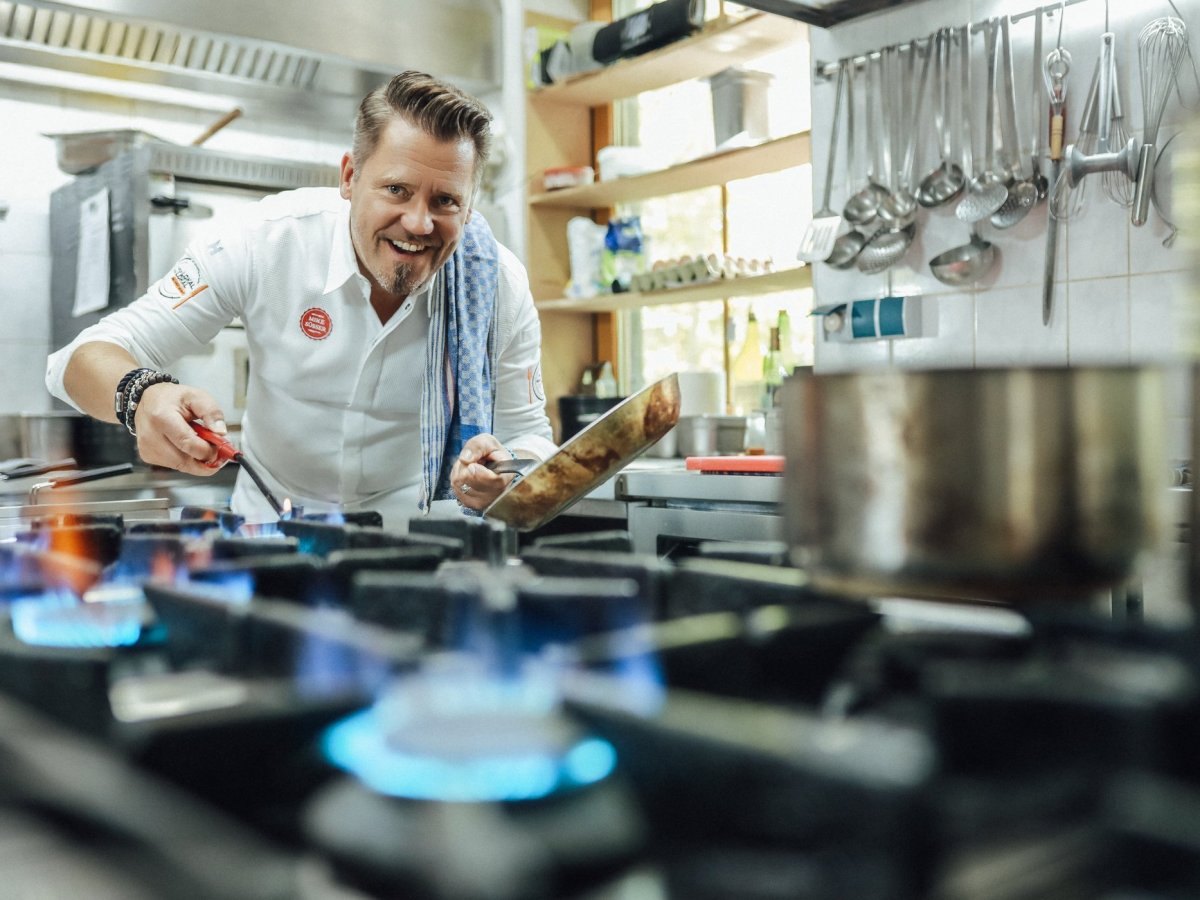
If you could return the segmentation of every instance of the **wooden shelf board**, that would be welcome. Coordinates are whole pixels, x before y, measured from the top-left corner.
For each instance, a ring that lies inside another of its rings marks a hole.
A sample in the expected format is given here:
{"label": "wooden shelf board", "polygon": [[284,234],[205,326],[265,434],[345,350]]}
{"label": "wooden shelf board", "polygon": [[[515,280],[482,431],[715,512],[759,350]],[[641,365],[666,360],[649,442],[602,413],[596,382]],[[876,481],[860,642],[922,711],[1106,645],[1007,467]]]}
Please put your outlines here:
{"label": "wooden shelf board", "polygon": [[618,61],[601,69],[577,75],[566,80],[531,92],[531,97],[548,102],[596,106],[690,79],[709,76],[739,63],[781,48],[807,35],[807,26],[791,19],[767,13],[756,13],[743,18],[724,17],[712,21],[696,34],[646,54]]}
{"label": "wooden shelf board", "polygon": [[572,299],[568,298],[540,301],[536,304],[539,311],[591,313],[620,311],[655,306],[717,300],[732,297],[752,296],[812,287],[811,267],[803,266],[759,276],[720,280],[650,292],[632,292],[617,294],[608,294],[586,299]]}
{"label": "wooden shelf board", "polygon": [[619,204],[714,186],[811,162],[811,141],[809,132],[801,132],[749,147],[744,147],[712,154],[659,171],[536,194],[528,200],[532,206],[591,209],[605,209]]}

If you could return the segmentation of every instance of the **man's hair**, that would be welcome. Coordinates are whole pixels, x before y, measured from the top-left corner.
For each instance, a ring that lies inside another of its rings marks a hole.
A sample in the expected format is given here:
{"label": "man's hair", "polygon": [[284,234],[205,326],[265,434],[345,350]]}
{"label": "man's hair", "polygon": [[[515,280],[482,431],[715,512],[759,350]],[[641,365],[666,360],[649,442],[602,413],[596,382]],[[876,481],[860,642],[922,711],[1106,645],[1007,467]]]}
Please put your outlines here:
{"label": "man's hair", "polygon": [[425,73],[409,70],[393,76],[389,82],[366,95],[359,106],[355,125],[352,154],[356,167],[361,167],[376,149],[382,132],[391,119],[398,116],[440,141],[471,140],[475,149],[475,184],[477,188],[490,154],[492,137],[491,130],[492,115],[478,99]]}

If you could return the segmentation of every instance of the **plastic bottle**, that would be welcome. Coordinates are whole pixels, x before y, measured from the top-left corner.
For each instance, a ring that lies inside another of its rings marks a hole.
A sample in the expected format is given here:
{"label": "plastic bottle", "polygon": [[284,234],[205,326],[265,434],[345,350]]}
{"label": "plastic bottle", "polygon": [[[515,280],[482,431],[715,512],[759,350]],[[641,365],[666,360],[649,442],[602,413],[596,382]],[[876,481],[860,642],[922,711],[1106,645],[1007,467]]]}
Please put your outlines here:
{"label": "plastic bottle", "polygon": [[758,321],[752,310],[748,317],[746,334],[741,347],[731,365],[732,397],[735,412],[744,414],[761,408],[763,392],[763,378],[764,356]]}

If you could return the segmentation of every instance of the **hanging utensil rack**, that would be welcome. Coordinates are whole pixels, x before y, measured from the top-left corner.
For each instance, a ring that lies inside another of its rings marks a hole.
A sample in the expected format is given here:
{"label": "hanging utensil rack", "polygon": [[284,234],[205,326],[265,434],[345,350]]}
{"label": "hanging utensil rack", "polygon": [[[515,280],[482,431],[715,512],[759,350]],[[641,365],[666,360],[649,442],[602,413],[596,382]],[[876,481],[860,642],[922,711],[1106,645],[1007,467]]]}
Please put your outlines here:
{"label": "hanging utensil rack", "polygon": [[[1014,24],[1037,15],[1053,16],[1066,8],[1090,0],[1062,0],[1062,1],[1041,6],[1008,16],[1010,24]],[[814,67],[814,78],[819,81],[829,81],[838,73],[839,61],[828,61],[818,60]],[[876,59],[887,48],[885,47],[856,56],[847,58],[847,62],[857,68],[863,68],[869,59]],[[906,51],[915,44],[925,45],[930,41],[931,37],[923,37],[890,46],[899,51]],[[970,23],[971,34],[982,32],[988,26],[988,20]]]}

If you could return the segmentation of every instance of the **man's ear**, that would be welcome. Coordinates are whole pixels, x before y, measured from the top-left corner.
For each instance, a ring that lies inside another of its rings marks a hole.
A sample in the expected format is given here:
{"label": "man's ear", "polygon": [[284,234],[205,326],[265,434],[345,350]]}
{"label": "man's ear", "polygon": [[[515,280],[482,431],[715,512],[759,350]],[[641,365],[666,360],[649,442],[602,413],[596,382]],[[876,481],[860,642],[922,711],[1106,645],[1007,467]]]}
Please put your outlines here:
{"label": "man's ear", "polygon": [[341,161],[339,189],[340,195],[343,199],[351,200],[351,182],[355,174],[354,162],[351,154],[347,152],[343,156]]}

